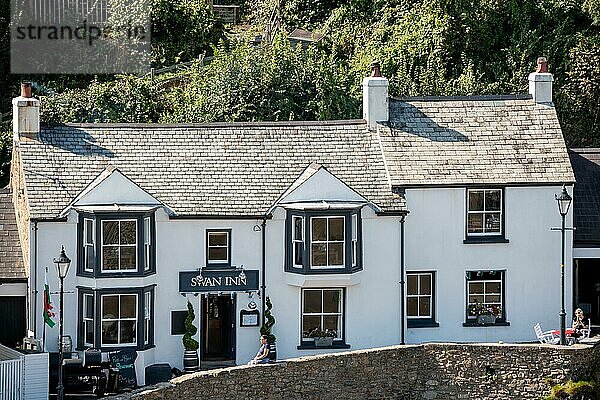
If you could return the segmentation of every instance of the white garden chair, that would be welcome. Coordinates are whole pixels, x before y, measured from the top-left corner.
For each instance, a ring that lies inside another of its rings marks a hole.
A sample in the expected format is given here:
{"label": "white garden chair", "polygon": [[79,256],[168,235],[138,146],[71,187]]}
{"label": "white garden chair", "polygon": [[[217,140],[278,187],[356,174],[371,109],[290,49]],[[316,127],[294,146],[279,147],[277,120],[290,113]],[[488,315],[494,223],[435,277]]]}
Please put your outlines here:
{"label": "white garden chair", "polygon": [[560,341],[560,336],[556,335],[555,335],[553,331],[549,331],[543,332],[540,323],[538,323],[534,325],[534,330],[538,339],[541,343],[554,344],[558,344]]}

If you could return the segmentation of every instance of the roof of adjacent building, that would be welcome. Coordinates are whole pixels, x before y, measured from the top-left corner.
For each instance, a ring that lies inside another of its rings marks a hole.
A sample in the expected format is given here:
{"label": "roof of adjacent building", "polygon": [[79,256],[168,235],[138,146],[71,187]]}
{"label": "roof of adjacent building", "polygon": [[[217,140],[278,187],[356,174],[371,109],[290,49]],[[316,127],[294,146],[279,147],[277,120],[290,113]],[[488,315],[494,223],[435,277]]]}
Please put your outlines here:
{"label": "roof of adjacent building", "polygon": [[506,96],[432,97],[393,99],[390,103],[390,124],[386,127],[381,127],[380,132],[387,165],[393,186],[500,184],[557,184],[574,182],[574,178],[557,116],[554,107],[534,103],[530,96],[512,95]]}
{"label": "roof of adjacent building", "polygon": [[574,233],[574,239],[575,245],[580,244],[600,244],[600,148],[584,148],[582,149],[570,149],[569,153],[577,183],[574,188],[573,218],[576,229]]}
{"label": "roof of adjacent building", "polygon": [[32,218],[54,218],[108,166],[112,165],[150,194],[167,205],[179,216],[257,216],[266,214],[269,208],[313,161],[324,166],[339,179],[361,194],[381,211],[401,211],[404,207],[403,200],[392,194],[377,134],[366,130],[365,121],[344,121],[289,123],[240,123],[193,125],[79,124],[43,128],[37,140],[25,140],[20,143],[29,203]]}
{"label": "roof of adjacent building", "polygon": [[112,165],[179,216],[263,216],[277,200],[301,175],[311,163],[317,163],[369,201],[381,212],[401,212],[405,210],[404,198],[392,194],[392,187],[486,184],[516,185],[520,184],[539,185],[573,183],[574,177],[554,107],[534,103],[530,96],[472,96],[474,97],[392,99],[390,103],[390,122],[378,125],[377,131],[369,131],[364,120],[314,122],[277,122],[168,125],[146,124],[71,124],[43,128],[37,140],[22,140],[20,145],[32,219],[54,218],[108,166]]}
{"label": "roof of adjacent building", "polygon": [[22,279],[26,279],[26,272],[24,266],[19,234],[16,221],[15,209],[13,205],[12,193],[8,188],[0,189],[0,280]]}

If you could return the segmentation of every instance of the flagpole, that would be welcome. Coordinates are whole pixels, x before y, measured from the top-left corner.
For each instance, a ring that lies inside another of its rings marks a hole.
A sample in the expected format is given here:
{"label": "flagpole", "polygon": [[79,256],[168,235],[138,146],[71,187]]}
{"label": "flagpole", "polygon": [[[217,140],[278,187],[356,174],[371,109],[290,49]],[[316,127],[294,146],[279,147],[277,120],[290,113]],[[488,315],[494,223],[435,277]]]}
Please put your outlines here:
{"label": "flagpole", "polygon": [[[42,308],[44,311],[45,307],[45,300],[46,302],[45,295],[45,289],[47,284],[47,280],[48,266],[45,266],[45,276],[44,285],[45,283],[44,290],[44,294],[42,297],[42,303],[43,301]],[[46,323],[44,320],[43,327],[43,336],[42,340],[43,346],[43,351],[47,353],[46,342]]]}

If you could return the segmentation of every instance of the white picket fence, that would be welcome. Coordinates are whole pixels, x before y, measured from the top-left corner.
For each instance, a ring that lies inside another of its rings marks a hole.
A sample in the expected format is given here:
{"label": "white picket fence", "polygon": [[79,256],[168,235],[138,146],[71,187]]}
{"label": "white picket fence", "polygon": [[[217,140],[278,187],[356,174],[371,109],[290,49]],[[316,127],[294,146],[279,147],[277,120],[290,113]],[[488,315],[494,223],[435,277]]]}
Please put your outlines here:
{"label": "white picket fence", "polygon": [[19,400],[24,399],[23,392],[24,384],[23,386],[24,376],[24,358],[20,356],[18,359],[13,359],[0,361],[0,400]]}

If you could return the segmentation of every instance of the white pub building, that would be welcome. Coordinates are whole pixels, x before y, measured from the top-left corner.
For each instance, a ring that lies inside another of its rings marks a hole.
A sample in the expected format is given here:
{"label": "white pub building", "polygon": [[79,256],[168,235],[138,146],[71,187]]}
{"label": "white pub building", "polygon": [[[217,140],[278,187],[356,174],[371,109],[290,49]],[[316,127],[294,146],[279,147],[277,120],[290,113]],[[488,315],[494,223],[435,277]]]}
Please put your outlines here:
{"label": "white pub building", "polygon": [[[560,234],[549,229],[561,225],[555,197],[564,183],[571,194],[574,177],[552,98],[552,77],[541,62],[539,71],[530,75],[530,95],[388,98],[388,82],[374,65],[372,76],[364,79],[363,119],[339,121],[188,124],[70,124],[39,127],[39,101],[27,94],[14,99],[14,147],[11,181],[22,245],[29,271],[28,329],[42,338],[44,270],[49,265],[48,283],[53,292],[59,285],[53,261],[63,247],[73,262],[64,283],[64,329],[76,349],[135,350],[138,384],[144,384],[144,367],[161,362],[182,368],[182,325],[189,299],[195,308],[200,361],[221,360],[244,364],[257,352],[265,295],[271,299],[278,358],[397,344],[436,341],[466,342],[535,341],[534,324],[557,329],[560,306]],[[335,337],[330,347],[316,348],[311,331],[328,329]],[[57,351],[58,328],[46,328],[46,348]],[[572,299],[571,261],[567,262],[567,299]],[[567,235],[567,255],[573,251],[570,231]],[[483,322],[478,316],[483,313],[493,315]],[[572,313],[572,303],[567,303],[567,319]]]}

